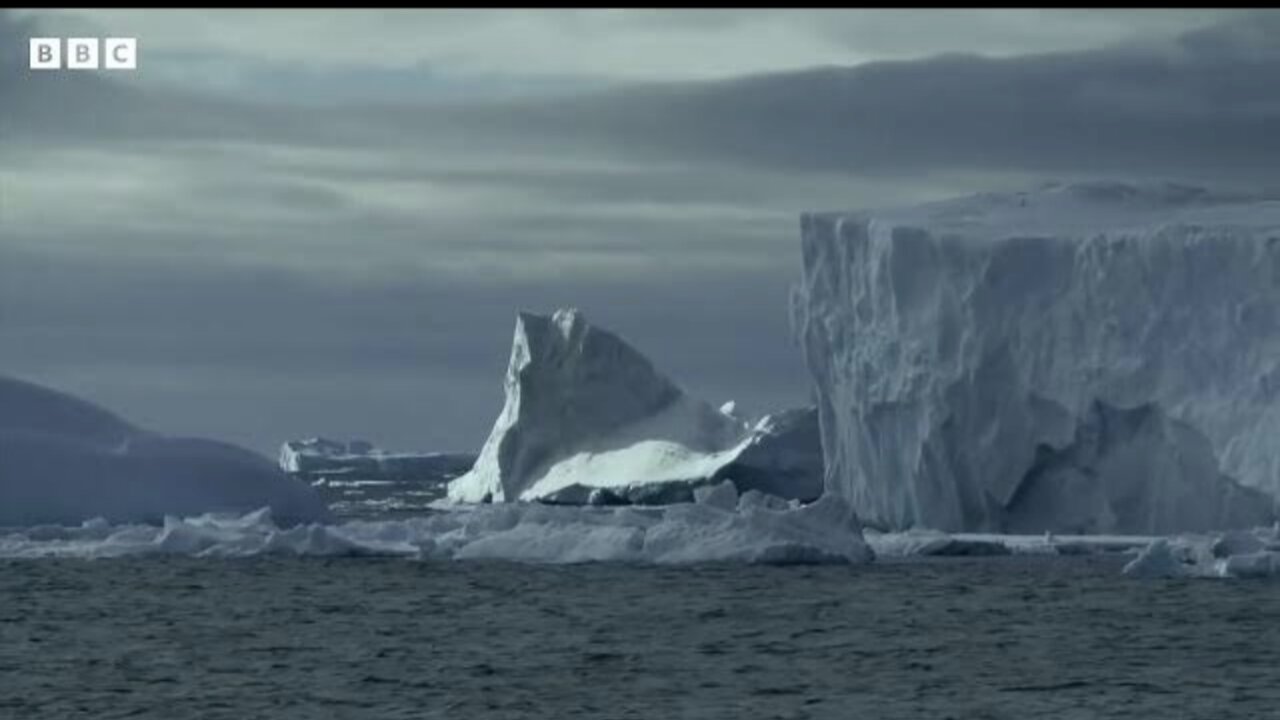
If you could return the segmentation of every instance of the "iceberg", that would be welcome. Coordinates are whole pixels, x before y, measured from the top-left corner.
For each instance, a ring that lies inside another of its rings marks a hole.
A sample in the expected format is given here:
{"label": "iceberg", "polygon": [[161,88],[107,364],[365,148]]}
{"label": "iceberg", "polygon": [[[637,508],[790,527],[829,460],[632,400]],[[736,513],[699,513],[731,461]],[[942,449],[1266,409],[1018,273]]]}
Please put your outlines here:
{"label": "iceberg", "polygon": [[371,443],[361,440],[339,441],[319,437],[283,442],[279,456],[279,466],[284,472],[311,480],[331,476],[354,475],[370,479],[411,480],[425,482],[444,482],[466,472],[475,462],[475,454],[438,452],[428,453],[416,453],[390,452],[376,447]]}
{"label": "iceberg", "polygon": [[1266,525],[1274,519],[1280,486],[1280,434],[1280,202],[1174,185],[1085,183],[1003,194],[982,194],[913,207],[861,212],[805,214],[801,219],[803,276],[792,295],[793,326],[817,395],[828,491],[850,499],[866,526],[894,531],[924,526],[950,532],[1052,532],[1160,535]]}
{"label": "iceberg", "polygon": [[730,479],[739,493],[754,490],[786,499],[815,500],[822,492],[822,461],[816,409],[800,409],[763,417],[755,423],[736,415],[732,402],[718,409],[689,395],[654,368],[650,361],[618,336],[588,324],[579,310],[562,309],[549,316],[519,313],[505,383],[505,404],[471,471],[450,483],[448,496],[457,503],[536,501],[571,504],[656,504],[692,501],[694,488]]}
{"label": "iceberg", "polygon": [[475,455],[466,453],[423,453],[389,452],[362,440],[340,441],[316,437],[284,442],[280,449],[278,460],[281,471],[314,487],[335,516],[343,518],[408,514],[425,512],[446,493],[448,482],[469,470],[475,461]]}
{"label": "iceberg", "polygon": [[44,524],[77,524],[96,517],[112,522],[161,522],[166,515],[194,515],[210,512],[245,512],[268,506],[280,523],[312,522],[329,518],[328,510],[311,488],[282,474],[268,459],[245,449],[212,440],[163,436],[137,428],[104,409],[57,391],[12,378],[0,377],[0,526],[24,526]]}

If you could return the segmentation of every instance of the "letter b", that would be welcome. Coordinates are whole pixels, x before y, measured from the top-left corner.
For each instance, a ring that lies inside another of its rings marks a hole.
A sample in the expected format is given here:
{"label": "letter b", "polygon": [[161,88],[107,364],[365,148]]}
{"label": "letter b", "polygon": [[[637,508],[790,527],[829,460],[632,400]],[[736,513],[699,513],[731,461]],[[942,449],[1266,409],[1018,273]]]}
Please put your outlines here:
{"label": "letter b", "polygon": [[61,40],[57,38],[29,38],[29,68],[34,69],[59,69],[61,65]]}
{"label": "letter b", "polygon": [[99,47],[97,38],[67,38],[67,67],[73,69],[97,69],[99,65]]}

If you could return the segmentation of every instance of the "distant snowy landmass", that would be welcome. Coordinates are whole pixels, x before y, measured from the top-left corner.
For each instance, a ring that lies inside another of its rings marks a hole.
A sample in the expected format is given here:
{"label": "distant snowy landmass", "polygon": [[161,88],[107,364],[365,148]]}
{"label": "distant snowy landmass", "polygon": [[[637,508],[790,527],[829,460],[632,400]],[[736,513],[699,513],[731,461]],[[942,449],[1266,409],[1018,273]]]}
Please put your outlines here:
{"label": "distant snowy landmass", "polygon": [[1166,534],[1271,524],[1280,482],[1280,202],[1224,196],[1182,186],[1093,183],[1049,186],[1028,193],[984,194],[906,209],[805,215],[802,219],[803,279],[792,299],[797,336],[816,388],[829,491],[849,499],[867,524],[892,530],[917,526],[956,531]]}
{"label": "distant snowy landmass", "polygon": [[616,335],[588,324],[577,310],[558,310],[552,317],[519,313],[505,385],[505,404],[472,470],[449,485],[449,498],[462,502],[544,501],[577,504],[661,503],[691,500],[694,488],[728,479],[742,492],[754,490],[787,499],[814,500],[822,493],[822,461],[815,410],[793,410],[751,422],[734,414],[732,403],[718,409],[687,394],[655,369],[649,360]]}
{"label": "distant snowy landmass", "polygon": [[0,377],[0,526],[72,523],[98,518],[113,522],[159,522],[167,515],[193,515],[212,512],[245,512],[269,506],[277,521],[285,524],[327,519],[329,511],[309,487],[284,475],[268,459],[242,448],[210,440],[168,437],[141,430],[103,409],[63,393],[15,379]]}

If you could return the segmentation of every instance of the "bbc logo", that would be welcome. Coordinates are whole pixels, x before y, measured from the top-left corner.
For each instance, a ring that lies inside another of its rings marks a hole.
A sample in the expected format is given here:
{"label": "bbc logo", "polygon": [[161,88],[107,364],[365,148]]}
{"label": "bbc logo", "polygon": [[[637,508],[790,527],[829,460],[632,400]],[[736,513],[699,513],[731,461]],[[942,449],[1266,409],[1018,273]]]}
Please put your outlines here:
{"label": "bbc logo", "polygon": [[43,70],[67,68],[72,69],[111,69],[132,70],[137,68],[137,38],[106,38],[101,41],[97,38],[67,38],[65,44],[65,54],[62,38],[30,38],[30,68]]}

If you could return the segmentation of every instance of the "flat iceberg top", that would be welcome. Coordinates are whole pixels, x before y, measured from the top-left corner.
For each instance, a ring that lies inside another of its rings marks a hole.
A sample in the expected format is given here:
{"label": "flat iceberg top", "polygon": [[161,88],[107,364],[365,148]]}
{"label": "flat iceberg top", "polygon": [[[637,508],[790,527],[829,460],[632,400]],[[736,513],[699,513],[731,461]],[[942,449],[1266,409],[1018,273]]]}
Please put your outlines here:
{"label": "flat iceberg top", "polygon": [[338,441],[320,437],[283,442],[278,457],[278,464],[283,471],[294,474],[317,474],[358,470],[370,474],[403,474],[432,475],[466,472],[474,462],[476,455],[469,453],[427,452],[395,452],[382,449],[367,441],[360,440]]}
{"label": "flat iceberg top", "polygon": [[991,240],[1031,236],[1067,237],[1130,231],[1162,226],[1238,227],[1250,234],[1280,231],[1280,198],[1214,193],[1206,189],[1172,184],[1135,184],[1094,182],[1046,185],[1031,191],[1000,193],[982,193],[919,205],[857,211],[806,213],[805,220],[872,222],[895,227],[913,227],[941,235]]}

